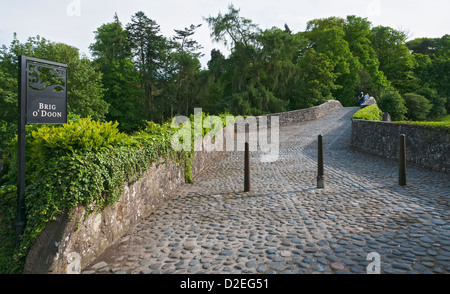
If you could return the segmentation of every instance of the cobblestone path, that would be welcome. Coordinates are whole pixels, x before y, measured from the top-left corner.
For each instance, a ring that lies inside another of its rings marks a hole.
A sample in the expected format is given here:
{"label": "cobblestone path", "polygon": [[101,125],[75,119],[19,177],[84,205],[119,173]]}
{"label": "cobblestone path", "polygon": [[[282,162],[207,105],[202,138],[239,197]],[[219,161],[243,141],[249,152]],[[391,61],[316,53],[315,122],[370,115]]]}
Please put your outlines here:
{"label": "cobblestone path", "polygon": [[[351,117],[358,108],[342,108],[319,120],[287,126],[280,128],[280,159],[273,163],[260,163],[258,152],[252,153],[252,192],[243,194],[243,152],[227,153],[197,177],[195,184],[184,186],[154,213],[129,230],[129,234],[82,271],[86,274],[99,273],[155,274],[162,273],[191,274],[195,273],[226,274],[286,273],[290,274],[315,273],[367,273],[367,267],[372,260],[367,260],[368,254],[374,252],[380,255],[381,273],[450,273],[450,188],[448,175],[408,166],[408,187],[398,187],[398,163],[349,150],[351,130]],[[316,190],[317,162],[317,138],[319,134],[324,134],[326,186],[324,190]]]}

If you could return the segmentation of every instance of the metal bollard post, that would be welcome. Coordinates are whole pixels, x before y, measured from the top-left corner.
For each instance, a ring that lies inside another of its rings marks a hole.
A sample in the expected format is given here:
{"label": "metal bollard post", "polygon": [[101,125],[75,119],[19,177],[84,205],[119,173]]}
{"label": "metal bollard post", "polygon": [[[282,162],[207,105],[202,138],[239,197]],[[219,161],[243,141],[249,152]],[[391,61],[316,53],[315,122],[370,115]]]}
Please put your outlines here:
{"label": "metal bollard post", "polygon": [[401,186],[405,186],[407,185],[406,180],[406,137],[403,133],[400,137],[399,157],[399,185]]}
{"label": "metal bollard post", "polygon": [[319,189],[323,189],[325,188],[324,177],[324,164],[323,145],[323,137],[324,136],[320,135],[318,137],[318,169],[317,184],[317,188]]}
{"label": "metal bollard post", "polygon": [[247,141],[245,144],[245,161],[244,166],[245,164],[244,171],[244,192],[250,192],[250,157],[249,144]]}

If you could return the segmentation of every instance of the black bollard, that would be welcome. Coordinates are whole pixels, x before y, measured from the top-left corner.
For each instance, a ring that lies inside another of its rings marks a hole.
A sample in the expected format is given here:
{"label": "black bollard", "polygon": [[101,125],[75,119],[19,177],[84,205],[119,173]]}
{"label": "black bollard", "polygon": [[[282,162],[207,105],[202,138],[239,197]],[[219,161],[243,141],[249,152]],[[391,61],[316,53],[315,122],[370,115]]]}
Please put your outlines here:
{"label": "black bollard", "polygon": [[245,161],[244,174],[245,172],[244,179],[244,192],[250,192],[250,159],[249,144],[247,141],[245,144]]}
{"label": "black bollard", "polygon": [[399,185],[401,186],[405,186],[407,185],[406,180],[406,137],[403,133],[400,137],[399,157]]}
{"label": "black bollard", "polygon": [[324,164],[323,145],[323,137],[324,136],[320,135],[318,137],[318,169],[317,184],[317,188],[319,189],[323,189],[325,188],[324,177]]}

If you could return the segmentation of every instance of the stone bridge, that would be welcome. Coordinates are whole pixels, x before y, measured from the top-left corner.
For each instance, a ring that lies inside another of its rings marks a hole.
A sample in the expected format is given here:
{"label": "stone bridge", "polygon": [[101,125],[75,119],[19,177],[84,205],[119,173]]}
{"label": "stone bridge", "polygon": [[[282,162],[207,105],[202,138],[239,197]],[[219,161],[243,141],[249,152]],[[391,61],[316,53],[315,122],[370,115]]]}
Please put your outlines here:
{"label": "stone bridge", "polygon": [[[280,127],[280,153],[278,161],[271,163],[261,163],[258,151],[251,154],[251,192],[243,194],[243,152],[227,152],[197,176],[194,184],[182,186],[152,214],[130,227],[128,233],[90,264],[82,268],[82,274],[169,274],[186,274],[205,273],[209,274],[306,273],[367,273],[378,260],[380,273],[450,273],[450,219],[449,202],[450,196],[449,175],[408,165],[408,184],[405,188],[398,185],[398,162],[354,151],[350,147],[351,117],[359,108],[338,108],[329,115],[310,122],[292,122]],[[317,163],[317,137],[320,133],[324,135],[325,189],[316,189]],[[374,259],[367,257],[380,256]]]}

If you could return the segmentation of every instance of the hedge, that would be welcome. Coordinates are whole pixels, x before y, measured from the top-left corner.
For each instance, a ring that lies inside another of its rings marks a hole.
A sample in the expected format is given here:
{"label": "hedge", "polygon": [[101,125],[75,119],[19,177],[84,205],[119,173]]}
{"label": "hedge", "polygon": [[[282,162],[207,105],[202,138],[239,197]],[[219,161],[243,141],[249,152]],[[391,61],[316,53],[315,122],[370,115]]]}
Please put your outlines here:
{"label": "hedge", "polygon": [[381,121],[383,117],[383,112],[379,109],[377,105],[371,105],[369,106],[364,108],[360,110],[353,115],[352,119],[368,120],[375,121]]}
{"label": "hedge", "polygon": [[[92,121],[90,118],[82,119],[77,118],[62,126],[27,126],[27,149],[26,168],[27,172],[26,203],[27,224],[19,248],[15,247],[15,221],[17,201],[17,137],[11,142],[9,152],[5,153],[4,164],[5,172],[0,184],[0,273],[21,273],[28,251],[35,240],[50,221],[54,220],[63,213],[81,205],[86,207],[89,213],[99,212],[118,201],[127,182],[131,183],[139,179],[144,172],[160,159],[166,160],[169,158],[184,168],[186,181],[192,183],[191,172],[193,151],[174,151],[171,147],[171,136],[181,128],[172,128],[171,123],[157,124],[150,122],[142,130],[130,136],[119,132],[117,123]],[[225,126],[225,114],[221,116]],[[191,122],[195,117],[191,116]]]}
{"label": "hedge", "polygon": [[450,122],[437,122],[419,121],[399,121],[394,123],[402,124],[419,125],[430,128],[437,128],[446,130],[450,130]]}

